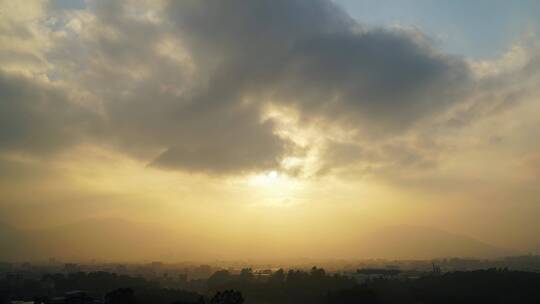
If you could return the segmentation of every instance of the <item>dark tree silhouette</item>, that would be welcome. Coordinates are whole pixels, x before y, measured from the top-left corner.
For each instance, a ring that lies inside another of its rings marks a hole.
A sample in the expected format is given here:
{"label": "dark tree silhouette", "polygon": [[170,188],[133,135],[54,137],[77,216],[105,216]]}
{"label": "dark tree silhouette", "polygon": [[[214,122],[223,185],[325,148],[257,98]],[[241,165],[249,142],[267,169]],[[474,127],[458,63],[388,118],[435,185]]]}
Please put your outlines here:
{"label": "dark tree silhouette", "polygon": [[233,290],[224,290],[226,291],[216,293],[209,303],[214,304],[242,304],[244,301],[244,299],[241,292]]}
{"label": "dark tree silhouette", "polygon": [[105,303],[108,304],[132,304],[136,303],[135,296],[133,290],[130,288],[119,288],[108,293],[105,297]]}
{"label": "dark tree silhouette", "polygon": [[221,270],[216,272],[209,277],[207,281],[208,288],[213,291],[216,291],[222,288],[224,285],[232,280],[232,276],[231,275],[228,271],[224,270]]}
{"label": "dark tree silhouette", "polygon": [[[269,276],[255,276],[247,269],[241,274],[231,274],[226,271],[219,271],[208,279],[208,287],[205,280],[196,279],[196,284],[186,284],[175,286],[166,281],[168,287],[164,289],[160,278],[147,279],[102,272],[64,274],[46,274],[40,279],[14,274],[0,274],[0,304],[33,300],[37,303],[52,303],[73,304],[100,303],[99,299],[105,299],[106,304],[164,304],[261,304],[296,304],[300,303],[319,304],[340,304],[375,303],[388,304],[501,303],[540,304],[540,273],[498,269],[448,272],[436,275],[426,271],[418,277],[411,278],[403,275],[397,275],[384,269],[364,269],[358,273],[377,275],[360,283],[348,276],[326,272],[321,268],[314,268],[309,271],[291,270],[286,274],[280,269]],[[210,289],[220,285],[220,289]],[[216,294],[210,298],[203,296]]]}
{"label": "dark tree silhouette", "polygon": [[240,275],[240,280],[244,282],[249,282],[254,280],[254,276],[253,272],[251,268],[245,268],[241,270]]}
{"label": "dark tree silhouette", "polygon": [[365,286],[358,286],[354,288],[336,291],[329,292],[327,302],[329,304],[349,304],[364,303],[368,303],[372,304],[381,303],[377,297],[376,293],[371,289]]}
{"label": "dark tree silhouette", "polygon": [[283,269],[280,268],[280,269],[273,273],[270,278],[270,282],[277,283],[282,283],[284,282],[286,277]]}

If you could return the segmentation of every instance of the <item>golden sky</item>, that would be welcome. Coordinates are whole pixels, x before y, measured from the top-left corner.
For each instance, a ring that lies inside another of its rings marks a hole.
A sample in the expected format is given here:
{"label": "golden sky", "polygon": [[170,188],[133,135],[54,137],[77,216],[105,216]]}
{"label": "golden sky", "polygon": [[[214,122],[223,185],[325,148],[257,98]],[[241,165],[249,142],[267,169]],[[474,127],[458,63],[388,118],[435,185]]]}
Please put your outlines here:
{"label": "golden sky", "polygon": [[236,257],[273,256],[355,257],[363,236],[384,227],[402,225],[429,227],[476,238],[492,245],[527,252],[540,248],[540,137],[540,43],[533,29],[515,38],[500,57],[480,59],[442,51],[433,37],[412,25],[370,26],[331,1],[88,1],[80,7],[69,7],[63,2],[1,0],[0,13],[0,222],[21,229],[47,229],[91,220],[119,219],[174,231],[187,247],[203,248],[206,257]]}

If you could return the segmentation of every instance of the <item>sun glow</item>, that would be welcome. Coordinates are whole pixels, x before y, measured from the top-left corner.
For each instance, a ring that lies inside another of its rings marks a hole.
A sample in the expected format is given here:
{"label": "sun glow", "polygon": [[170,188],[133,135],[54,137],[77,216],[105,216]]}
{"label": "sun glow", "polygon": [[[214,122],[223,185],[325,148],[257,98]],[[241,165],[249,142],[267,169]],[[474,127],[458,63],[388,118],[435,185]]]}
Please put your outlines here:
{"label": "sun glow", "polygon": [[258,174],[250,177],[249,182],[251,185],[255,186],[264,187],[279,186],[279,184],[283,184],[285,181],[286,177],[281,175],[281,174],[274,170],[261,174]]}
{"label": "sun glow", "polygon": [[299,193],[304,189],[303,182],[282,172],[273,170],[250,176],[247,181],[251,189],[251,193],[254,205],[279,206],[285,206],[296,204]]}

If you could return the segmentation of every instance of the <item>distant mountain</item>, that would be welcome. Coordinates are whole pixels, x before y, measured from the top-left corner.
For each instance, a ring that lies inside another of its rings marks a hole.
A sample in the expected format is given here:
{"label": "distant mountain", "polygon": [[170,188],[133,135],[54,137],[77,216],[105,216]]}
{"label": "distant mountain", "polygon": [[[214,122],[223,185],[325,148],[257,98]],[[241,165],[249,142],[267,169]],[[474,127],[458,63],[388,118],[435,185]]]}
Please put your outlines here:
{"label": "distant mountain", "polygon": [[[94,260],[123,261],[149,261],[153,260],[176,261],[195,259],[215,258],[224,253],[233,258],[246,252],[239,250],[233,255],[231,249],[237,250],[233,240],[214,239],[198,237],[196,231],[177,231],[160,228],[155,225],[145,224],[116,219],[95,219],[39,230],[24,231],[0,223],[0,261],[5,260],[11,261],[44,260],[53,257],[66,261]],[[349,252],[348,256],[353,258],[420,259],[428,259],[440,257],[478,257],[491,258],[516,254],[516,252],[487,244],[469,237],[431,228],[415,226],[390,226],[366,234],[355,241],[339,246],[327,246],[330,258],[334,249],[338,252]],[[275,245],[269,244],[267,249],[271,249]],[[265,252],[259,252],[260,256],[264,256]],[[302,252],[302,248],[298,248],[298,252]]]}
{"label": "distant mountain", "polygon": [[19,232],[14,228],[6,224],[2,223],[0,223],[0,242],[3,244],[9,244],[6,242],[10,242],[14,240],[18,234]]}
{"label": "distant mountain", "polygon": [[362,257],[397,259],[427,259],[443,257],[468,257],[491,258],[499,257],[516,254],[516,251],[494,246],[464,235],[450,233],[442,230],[427,227],[404,225],[398,225],[396,226],[388,226],[365,235],[359,240],[360,248],[358,255]]}
{"label": "distant mountain", "polygon": [[0,261],[4,260],[8,261],[15,260],[28,248],[30,240],[26,234],[9,225],[0,222]]}
{"label": "distant mountain", "polygon": [[7,226],[0,226],[0,242],[7,245],[8,250],[0,252],[0,260],[45,260],[50,257],[54,257],[64,260],[91,260],[95,259],[115,261],[168,260],[192,254],[191,250],[182,247],[183,239],[178,233],[159,228],[155,226],[115,219],[83,220],[77,223],[58,226],[46,229],[26,231],[22,232]]}

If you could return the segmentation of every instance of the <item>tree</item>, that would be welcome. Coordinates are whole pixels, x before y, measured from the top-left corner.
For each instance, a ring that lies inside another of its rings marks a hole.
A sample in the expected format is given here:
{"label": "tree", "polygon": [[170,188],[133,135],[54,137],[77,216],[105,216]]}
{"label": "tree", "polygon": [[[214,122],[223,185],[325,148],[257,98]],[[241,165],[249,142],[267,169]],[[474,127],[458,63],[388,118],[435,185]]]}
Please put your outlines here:
{"label": "tree", "polygon": [[272,283],[273,282],[278,283],[283,283],[285,280],[285,274],[283,269],[281,267],[280,269],[276,271],[272,274],[270,279]]}
{"label": "tree", "polygon": [[208,278],[207,283],[209,289],[215,291],[221,289],[223,285],[232,280],[232,277],[230,273],[226,270],[221,270],[217,271]]}
{"label": "tree", "polygon": [[244,301],[244,299],[241,292],[233,290],[226,290],[222,292],[217,292],[212,299],[211,298],[210,304],[242,304]]}
{"label": "tree", "polygon": [[245,282],[249,282],[253,280],[254,278],[253,272],[251,268],[243,268],[240,273],[240,280]]}
{"label": "tree", "polygon": [[119,288],[108,293],[105,297],[105,302],[109,304],[132,304],[136,303],[135,296],[133,290],[130,288]]}

